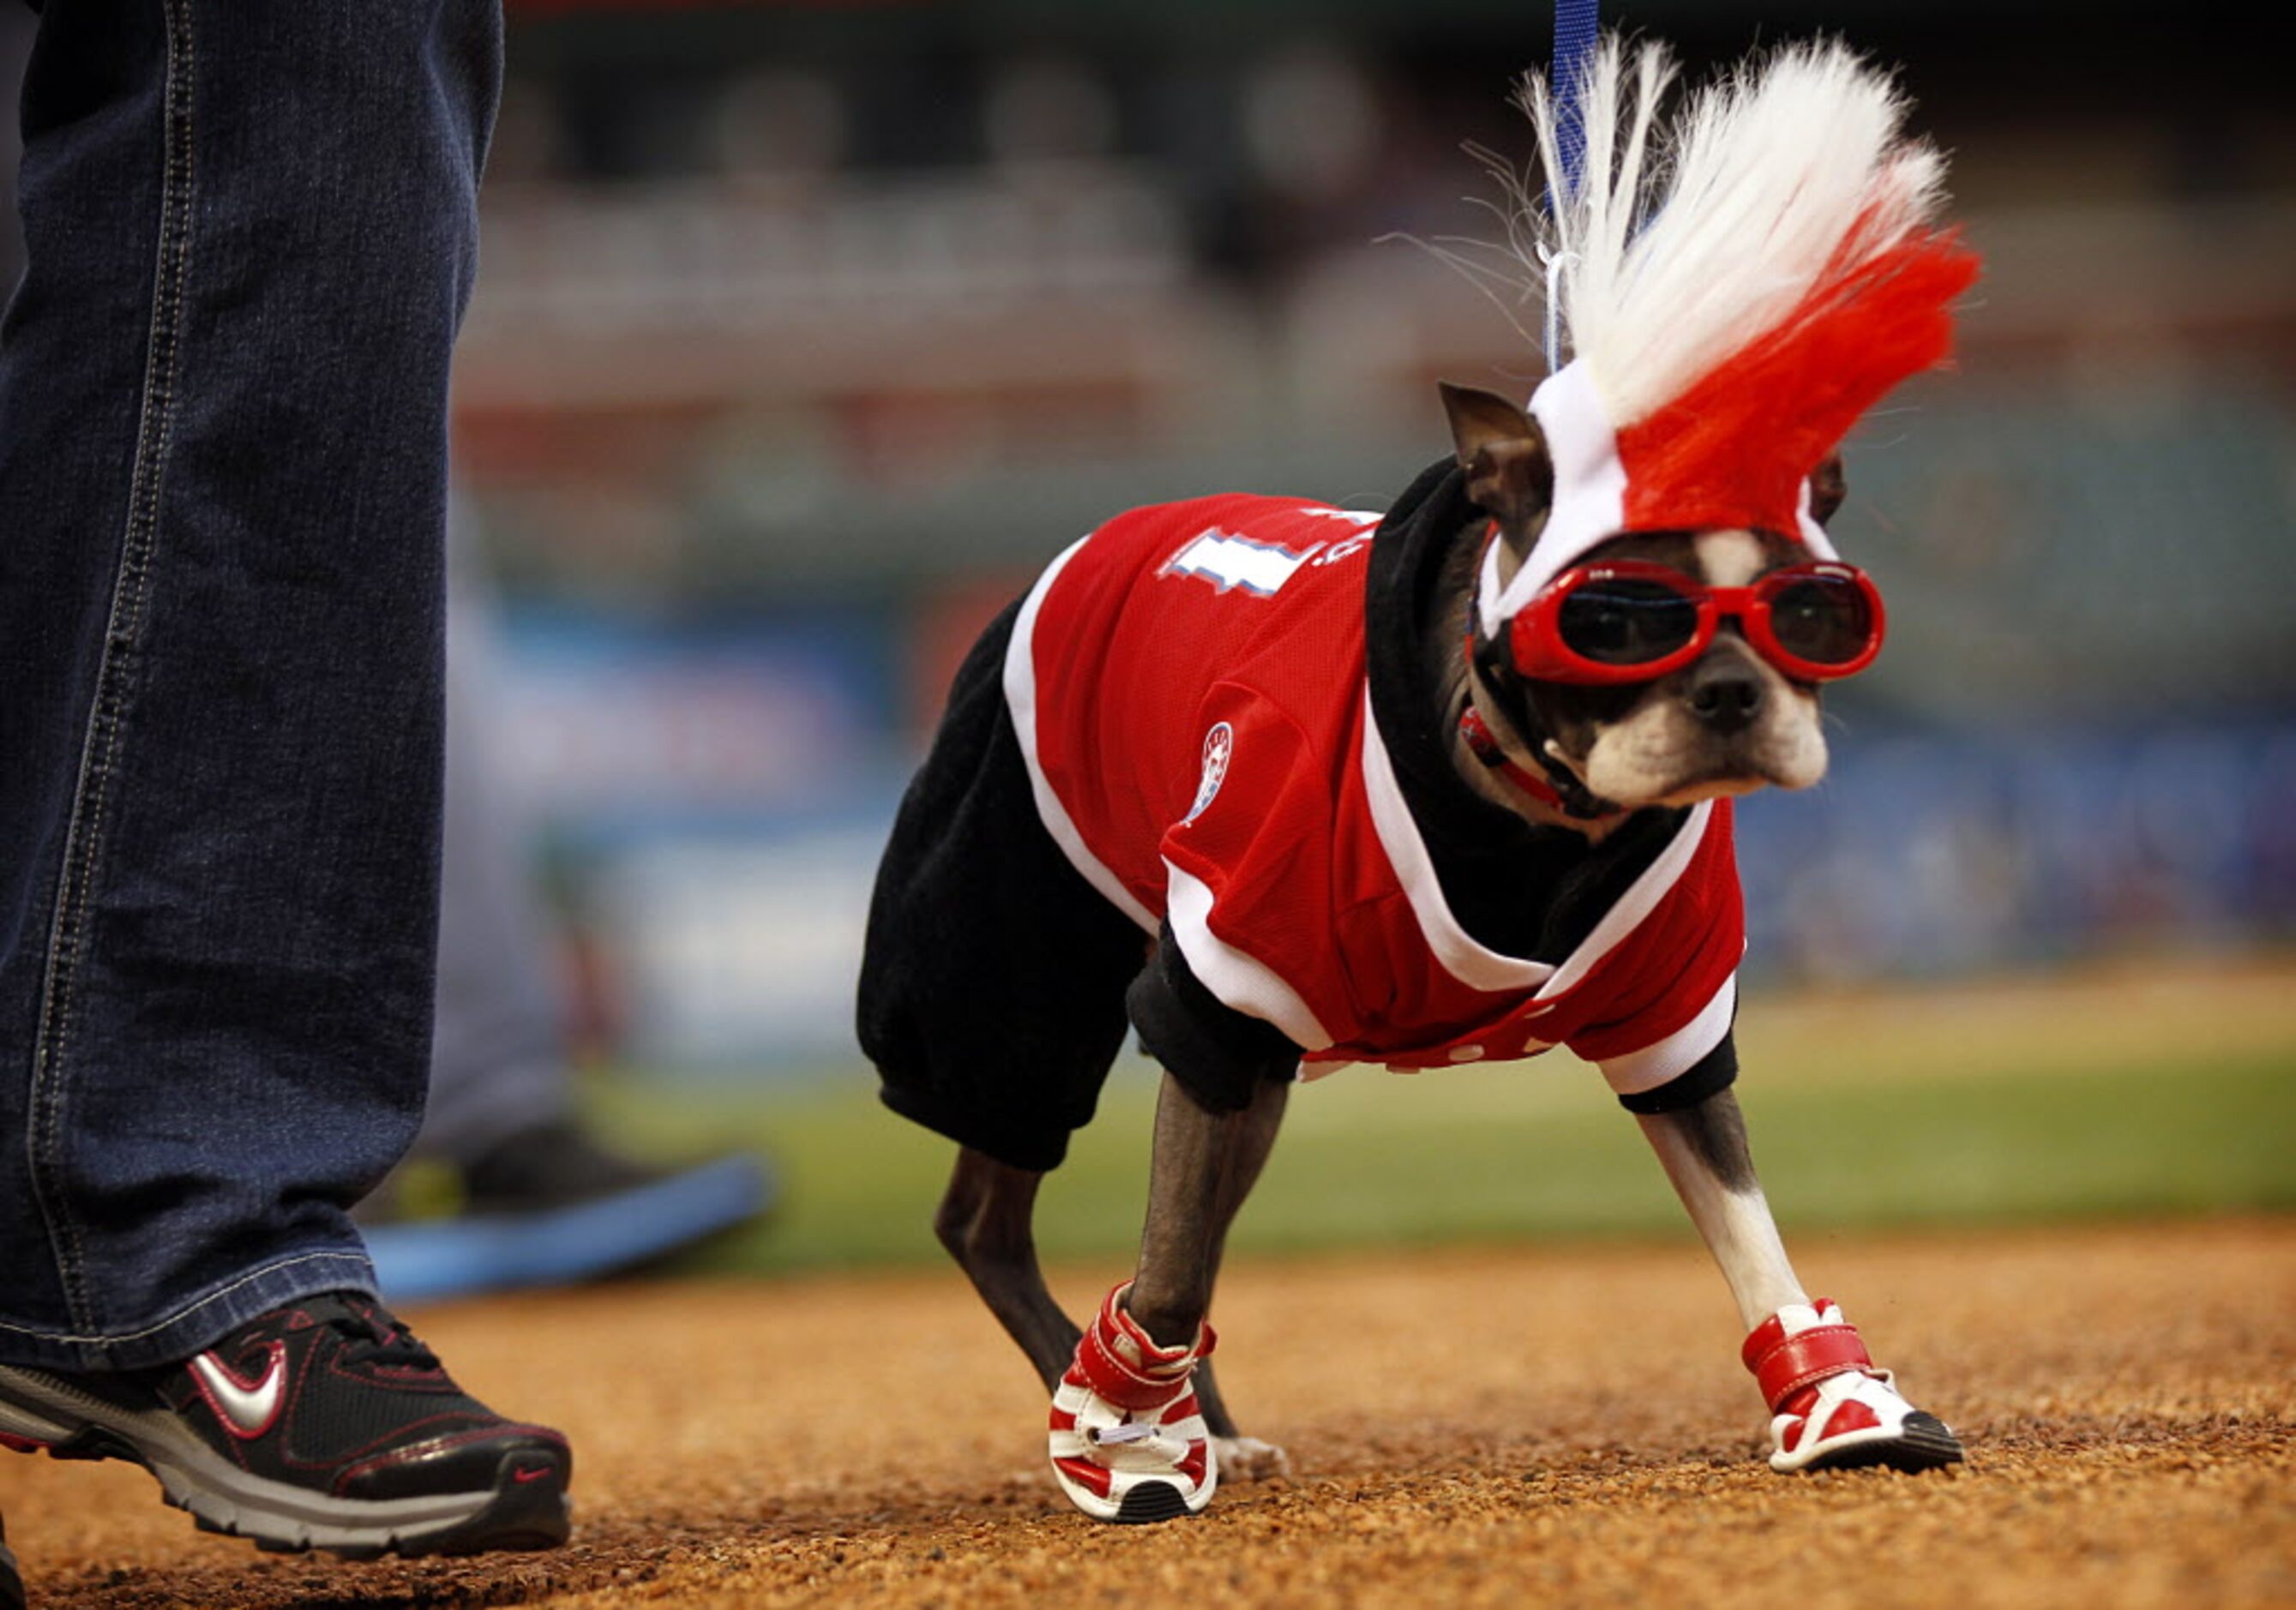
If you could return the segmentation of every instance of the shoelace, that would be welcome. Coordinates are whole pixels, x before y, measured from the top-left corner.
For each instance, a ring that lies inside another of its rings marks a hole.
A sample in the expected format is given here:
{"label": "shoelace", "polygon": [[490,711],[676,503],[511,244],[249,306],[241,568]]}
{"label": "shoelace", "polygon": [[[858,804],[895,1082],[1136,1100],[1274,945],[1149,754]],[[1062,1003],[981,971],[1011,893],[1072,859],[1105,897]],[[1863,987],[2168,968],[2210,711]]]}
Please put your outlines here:
{"label": "shoelace", "polygon": [[386,1366],[423,1369],[439,1368],[439,1359],[406,1327],[380,1308],[342,1300],[322,1298],[305,1306],[313,1318],[347,1337],[350,1343],[342,1355],[344,1363],[378,1362]]}

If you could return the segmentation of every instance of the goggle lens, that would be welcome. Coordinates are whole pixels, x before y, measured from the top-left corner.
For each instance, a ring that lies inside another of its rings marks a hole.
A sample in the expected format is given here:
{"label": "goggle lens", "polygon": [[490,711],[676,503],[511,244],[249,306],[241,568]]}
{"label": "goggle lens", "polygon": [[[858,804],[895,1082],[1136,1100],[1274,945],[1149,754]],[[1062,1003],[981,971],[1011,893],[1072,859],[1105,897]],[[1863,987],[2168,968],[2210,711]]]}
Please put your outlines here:
{"label": "goggle lens", "polygon": [[1789,677],[1821,680],[1854,675],[1871,662],[1882,645],[1884,616],[1879,596],[1863,572],[1835,562],[1811,563],[1775,570],[1748,587],[1708,587],[1671,569],[1644,562],[1622,560],[1566,571],[1548,583],[1514,617],[1507,630],[1515,670],[1527,678],[1611,685],[1663,675],[1702,653],[1725,621],[1735,621],[1755,652]]}
{"label": "goggle lens", "polygon": [[1798,576],[1769,598],[1769,626],[1779,645],[1796,657],[1820,665],[1843,665],[1863,655],[1874,637],[1875,627],[1866,592],[1848,577],[1833,575]]}
{"label": "goggle lens", "polygon": [[1698,603],[1678,589],[1656,580],[1609,575],[1590,580],[1572,589],[1562,603],[1556,625],[1564,643],[1574,653],[1603,665],[1636,665],[1656,661],[1692,642],[1699,628]]}

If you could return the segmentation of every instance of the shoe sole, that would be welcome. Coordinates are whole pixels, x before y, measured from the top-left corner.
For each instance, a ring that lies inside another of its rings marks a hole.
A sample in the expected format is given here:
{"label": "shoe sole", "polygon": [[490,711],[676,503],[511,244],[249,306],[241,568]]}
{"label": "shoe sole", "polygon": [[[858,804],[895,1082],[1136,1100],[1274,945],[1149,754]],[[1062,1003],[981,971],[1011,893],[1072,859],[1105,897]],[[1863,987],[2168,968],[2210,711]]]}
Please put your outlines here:
{"label": "shoe sole", "polygon": [[1804,1465],[1790,1467],[1790,1473],[1867,1468],[1885,1466],[1907,1473],[1917,1473],[1965,1461],[1966,1454],[1959,1440],[1940,1419],[1917,1409],[1907,1416],[1898,1432],[1876,1435],[1832,1450]]}
{"label": "shoe sole", "polygon": [[1185,1518],[1202,1512],[1209,1505],[1218,1485],[1215,1468],[1196,1490],[1193,1504],[1180,1483],[1152,1475],[1133,1476],[1120,1497],[1100,1495],[1070,1476],[1055,1458],[1051,1466],[1057,1485],[1071,1504],[1087,1517],[1108,1524],[1151,1524]]}
{"label": "shoe sole", "polygon": [[564,1543],[570,1532],[567,1460],[558,1450],[529,1447],[506,1450],[488,1489],[390,1499],[344,1499],[258,1476],[225,1460],[168,1411],[124,1409],[41,1373],[0,1366],[0,1445],[66,1459],[120,1459],[142,1466],[160,1483],[165,1503],[189,1512],[201,1530],[246,1538],[268,1552],[324,1550],[349,1558],[370,1558],[393,1552],[404,1557],[548,1548]]}
{"label": "shoe sole", "polygon": [[1211,1494],[1205,1491],[1193,1508],[1180,1486],[1174,1483],[1152,1477],[1137,1479],[1120,1499],[1103,1498],[1070,1479],[1055,1466],[1055,1481],[1072,1505],[1088,1518],[1106,1524],[1146,1525],[1187,1518],[1201,1512],[1209,1504]]}
{"label": "shoe sole", "polygon": [[1185,1497],[1173,1483],[1151,1480],[1137,1484],[1128,1492],[1112,1518],[1117,1524],[1159,1524],[1185,1517],[1191,1513]]}

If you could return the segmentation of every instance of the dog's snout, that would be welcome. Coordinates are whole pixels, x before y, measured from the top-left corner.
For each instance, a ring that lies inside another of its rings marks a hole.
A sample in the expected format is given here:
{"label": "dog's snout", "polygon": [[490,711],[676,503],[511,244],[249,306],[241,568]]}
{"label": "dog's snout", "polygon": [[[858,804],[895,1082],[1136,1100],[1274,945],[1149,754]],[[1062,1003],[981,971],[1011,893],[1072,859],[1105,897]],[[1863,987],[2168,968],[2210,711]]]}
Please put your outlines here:
{"label": "dog's snout", "polygon": [[1762,683],[1751,669],[1728,659],[1710,657],[1693,670],[1685,695],[1692,711],[1702,724],[1718,734],[1733,734],[1750,727],[1759,712],[1765,697]]}

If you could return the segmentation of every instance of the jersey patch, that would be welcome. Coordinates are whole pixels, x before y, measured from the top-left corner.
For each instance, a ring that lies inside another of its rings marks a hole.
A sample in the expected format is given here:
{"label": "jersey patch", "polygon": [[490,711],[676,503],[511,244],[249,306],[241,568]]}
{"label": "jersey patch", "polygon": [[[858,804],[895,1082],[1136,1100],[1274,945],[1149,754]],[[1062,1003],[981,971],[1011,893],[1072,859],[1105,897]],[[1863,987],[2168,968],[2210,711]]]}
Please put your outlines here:
{"label": "jersey patch", "polygon": [[1202,748],[1200,783],[1192,805],[1184,820],[1193,820],[1212,802],[1227,774],[1234,746],[1234,730],[1228,722],[1222,721],[1212,727],[1207,733]]}

